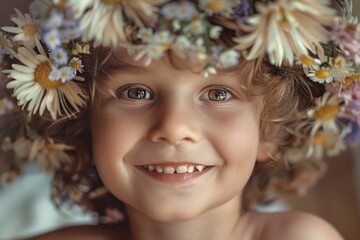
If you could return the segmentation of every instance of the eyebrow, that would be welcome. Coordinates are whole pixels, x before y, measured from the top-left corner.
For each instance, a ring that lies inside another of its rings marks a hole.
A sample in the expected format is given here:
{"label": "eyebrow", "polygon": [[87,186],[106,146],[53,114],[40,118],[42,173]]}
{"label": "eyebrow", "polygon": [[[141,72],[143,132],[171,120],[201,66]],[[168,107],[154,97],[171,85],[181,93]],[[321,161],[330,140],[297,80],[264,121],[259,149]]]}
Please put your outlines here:
{"label": "eyebrow", "polygon": [[104,68],[110,73],[114,74],[115,73],[139,73],[149,72],[149,67],[143,66],[136,66],[127,62],[118,60],[116,58],[116,60],[108,62],[106,67]]}

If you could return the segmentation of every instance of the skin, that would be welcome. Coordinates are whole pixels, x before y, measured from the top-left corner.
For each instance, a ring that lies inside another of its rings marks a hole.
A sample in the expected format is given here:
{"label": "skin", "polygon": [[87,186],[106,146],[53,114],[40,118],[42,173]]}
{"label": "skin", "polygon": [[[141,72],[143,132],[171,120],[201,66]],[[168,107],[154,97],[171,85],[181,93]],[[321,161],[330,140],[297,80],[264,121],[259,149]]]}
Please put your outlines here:
{"label": "skin", "polygon": [[[255,162],[265,160],[268,155],[268,144],[263,143],[259,137],[259,118],[262,107],[260,96],[248,100],[241,90],[241,80],[233,73],[221,73],[208,78],[188,70],[175,69],[167,60],[154,61],[149,68],[126,57],[125,61],[134,67],[109,72],[111,76],[106,82],[108,91],[101,98],[100,108],[92,110],[93,159],[104,184],[112,193],[124,203],[130,226],[131,240],[154,239],[160,240],[201,239],[213,240],[224,239],[260,240],[275,239],[319,239],[336,240],[341,238],[333,228],[322,220],[304,213],[283,213],[269,214],[252,212],[242,213],[241,208],[242,191],[252,172]],[[199,177],[184,182],[160,181],[147,175],[141,166],[150,164],[176,166],[183,164],[205,165],[210,169]],[[54,239],[66,236],[82,236],[86,237],[86,228],[93,229],[92,237],[99,235],[98,239],[119,239],[118,230],[114,227],[98,227],[68,228],[34,239]],[[144,99],[135,98],[138,90],[146,94]],[[225,92],[225,98],[220,100],[213,96]],[[110,59],[110,63],[116,65],[115,59]]]}

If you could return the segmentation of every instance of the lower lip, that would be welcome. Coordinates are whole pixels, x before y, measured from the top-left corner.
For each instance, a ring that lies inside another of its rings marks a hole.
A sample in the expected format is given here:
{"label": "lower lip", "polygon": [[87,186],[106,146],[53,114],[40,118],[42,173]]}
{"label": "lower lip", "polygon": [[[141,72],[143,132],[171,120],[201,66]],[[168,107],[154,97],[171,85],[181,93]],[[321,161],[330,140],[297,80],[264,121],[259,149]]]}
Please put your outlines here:
{"label": "lower lip", "polygon": [[137,170],[138,169],[147,175],[153,178],[162,182],[170,184],[185,183],[189,182],[196,179],[201,176],[207,173],[212,167],[207,166],[209,167],[204,168],[201,172],[199,171],[195,171],[191,173],[169,174],[159,173],[155,171],[149,171],[143,168],[143,166],[137,166]]}

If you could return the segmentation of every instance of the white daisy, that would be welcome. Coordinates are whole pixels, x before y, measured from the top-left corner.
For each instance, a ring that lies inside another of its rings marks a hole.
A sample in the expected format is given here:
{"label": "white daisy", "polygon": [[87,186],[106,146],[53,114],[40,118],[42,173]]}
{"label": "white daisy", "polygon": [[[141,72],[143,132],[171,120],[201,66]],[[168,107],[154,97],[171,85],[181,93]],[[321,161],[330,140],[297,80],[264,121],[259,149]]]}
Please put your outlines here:
{"label": "white daisy", "polygon": [[312,81],[320,83],[329,83],[333,81],[334,79],[334,78],[331,73],[331,69],[328,67],[321,67],[315,66],[309,70],[309,72],[307,75]]}
{"label": "white daisy", "polygon": [[83,40],[86,41],[94,40],[95,45],[111,46],[118,46],[119,43],[126,43],[126,36],[124,30],[125,24],[124,13],[129,18],[133,20],[137,25],[142,27],[144,25],[142,20],[149,20],[153,19],[155,10],[152,5],[158,3],[162,2],[162,0],[154,0],[151,4],[143,0],[84,0],[80,1],[76,0],[68,0],[67,5],[75,12],[75,17],[80,19],[79,27],[83,32]]}
{"label": "white daisy", "polygon": [[69,65],[73,70],[73,71],[82,73],[83,71],[84,64],[83,66],[81,59],[77,58],[78,57],[73,57],[70,61]]}
{"label": "white daisy", "polygon": [[294,59],[294,55],[299,56],[308,54],[308,50],[314,53],[320,42],[328,42],[330,35],[326,27],[330,27],[334,22],[336,11],[328,6],[331,1],[325,0],[320,1],[304,0],[277,0],[274,2],[270,2],[266,5],[259,2],[256,7],[259,14],[250,17],[246,20],[246,24],[242,23],[239,24],[240,29],[247,34],[244,36],[239,36],[233,40],[237,43],[236,50],[242,50],[246,59],[255,59],[262,55],[267,54],[271,63],[278,66],[285,62],[293,65]]}
{"label": "white daisy", "polygon": [[[51,63],[49,59],[38,41],[37,42],[37,46],[40,54],[37,53],[32,49],[28,47],[20,47],[15,56],[22,64],[13,64],[11,69],[5,71],[11,79],[7,85],[7,88],[14,89],[14,95],[18,101],[18,105],[21,106],[34,115],[38,112],[42,116],[46,108],[48,110],[52,118],[56,119],[58,115],[62,115],[64,112],[68,117],[79,111],[86,105],[86,95],[82,89],[73,81],[69,81],[65,83],[61,82],[61,80],[53,81],[49,79],[49,75],[52,71]],[[79,80],[81,79],[75,78],[73,80]]]}
{"label": "white daisy", "polygon": [[198,14],[198,12],[194,4],[187,1],[183,1],[179,3],[177,2],[172,2],[164,5],[160,10],[161,14],[165,16],[166,18],[170,20],[177,19],[182,21],[186,21],[191,19],[194,16]]}
{"label": "white daisy", "polygon": [[307,55],[302,54],[299,58],[298,56],[298,60],[295,64],[303,65],[302,66],[305,74],[308,74],[310,69],[315,67],[316,66],[320,66],[321,64],[321,63],[320,59],[314,58]]}
{"label": "white daisy", "polygon": [[53,139],[49,138],[36,138],[32,143],[31,149],[29,155],[29,161],[36,161],[44,169],[48,171],[53,171],[62,167],[63,167],[63,164],[67,164],[71,162],[71,157],[66,152],[74,149],[73,147],[66,145],[62,143],[55,143]]}
{"label": "white daisy", "polygon": [[8,26],[2,27],[2,31],[3,30],[10,33],[17,34],[11,39],[14,41],[24,42],[28,42],[33,46],[35,46],[35,39],[39,39],[41,38],[39,26],[38,28],[36,21],[32,18],[30,14],[26,13],[26,14],[21,13],[18,9],[15,9],[16,13],[16,16],[11,17],[11,21],[15,23],[18,26],[14,27]]}
{"label": "white daisy", "polygon": [[324,95],[316,99],[315,106],[307,111],[308,116],[316,121],[312,123],[310,136],[314,137],[321,128],[323,132],[329,134],[336,134],[340,133],[340,127],[338,124],[338,115],[341,109],[340,104],[344,101],[336,95],[331,95],[330,92],[325,92]]}
{"label": "white daisy", "polygon": [[337,155],[346,149],[346,146],[343,140],[343,134],[341,133],[329,133],[322,131],[318,131],[309,141],[309,148],[306,153],[306,156],[311,158],[318,159],[318,160],[323,158],[325,153],[328,157],[329,157]]}

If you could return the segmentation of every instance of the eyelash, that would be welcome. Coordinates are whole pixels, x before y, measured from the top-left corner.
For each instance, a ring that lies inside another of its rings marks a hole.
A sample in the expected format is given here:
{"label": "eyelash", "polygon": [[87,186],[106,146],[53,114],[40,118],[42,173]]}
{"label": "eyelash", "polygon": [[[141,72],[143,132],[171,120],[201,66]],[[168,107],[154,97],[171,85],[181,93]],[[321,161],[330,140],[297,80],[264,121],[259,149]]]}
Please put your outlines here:
{"label": "eyelash", "polygon": [[[132,100],[149,100],[153,99],[153,93],[147,88],[143,86],[128,86],[120,89],[115,92],[115,96],[118,98],[122,98]],[[209,87],[206,91],[201,94],[200,98],[201,100],[205,100],[213,102],[225,102],[230,100],[235,97],[234,96],[233,92],[223,87],[219,87],[215,86],[213,87]],[[212,99],[215,97],[217,99]]]}

